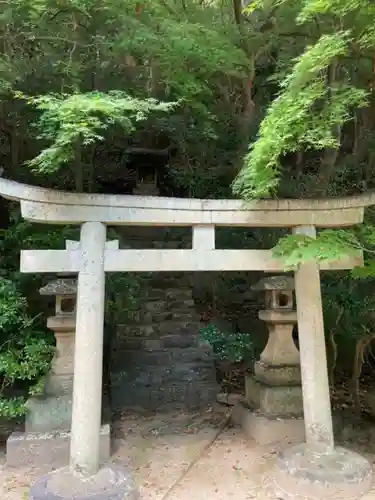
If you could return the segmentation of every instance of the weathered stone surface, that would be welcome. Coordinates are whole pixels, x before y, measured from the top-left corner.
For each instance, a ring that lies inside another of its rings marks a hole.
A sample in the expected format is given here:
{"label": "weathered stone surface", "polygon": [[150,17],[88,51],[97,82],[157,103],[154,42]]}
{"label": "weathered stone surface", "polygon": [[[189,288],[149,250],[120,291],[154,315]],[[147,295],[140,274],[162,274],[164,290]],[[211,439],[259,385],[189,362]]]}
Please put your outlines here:
{"label": "weathered stone surface", "polygon": [[287,417],[279,418],[274,418],[270,417],[248,408],[244,402],[238,402],[234,407],[232,413],[232,420],[234,424],[240,426],[245,436],[249,439],[255,440],[260,445],[266,445],[276,443],[300,443],[304,441],[305,437],[305,433],[304,422],[302,418]]}
{"label": "weathered stone surface", "polygon": [[255,409],[257,409],[263,414],[269,415],[271,417],[277,416],[278,417],[298,416],[302,415],[303,411],[302,390],[301,386],[267,386],[251,377],[247,377],[245,389],[246,390],[245,397],[247,403]]}
{"label": "weathered stone surface", "polygon": [[[266,323],[269,331],[268,341],[258,361],[254,364],[254,376],[249,375],[245,377],[245,403],[236,410],[241,414],[240,423],[245,434],[249,437],[253,438],[260,444],[287,440],[299,442],[304,437],[303,412],[303,405],[299,353],[294,343],[292,335],[294,325],[297,320],[297,316],[293,309],[293,302],[292,291],[294,287],[294,280],[287,276],[264,277],[253,289],[266,291],[266,310],[259,311],[259,318]],[[269,433],[267,429],[268,421],[270,426]]]}
{"label": "weathered stone surface", "polygon": [[218,392],[218,388],[217,384],[212,382],[206,383],[199,380],[189,382],[181,381],[183,382],[164,383],[163,386],[140,384],[129,382],[114,383],[112,401],[112,406],[114,411],[118,411],[125,407],[130,408],[139,408],[151,410],[166,410],[179,408],[194,409],[206,406],[214,402]]}
{"label": "weathered stone surface", "polygon": [[280,453],[273,472],[273,480],[276,493],[282,494],[283,499],[290,500],[297,498],[302,498],[308,500],[317,498],[335,500],[356,499],[363,495],[370,489],[372,482],[372,468],[369,462],[358,454],[342,448],[335,448],[331,453],[314,453],[304,444],[299,444]]}
{"label": "weathered stone surface", "polygon": [[118,330],[118,344],[121,344],[122,338],[135,337],[158,337],[161,335],[167,335],[172,333],[178,335],[182,335],[193,334],[198,335],[200,326],[197,321],[179,321],[175,320],[173,321],[163,321],[146,324],[141,324],[119,325]]}
{"label": "weathered stone surface", "polygon": [[[304,400],[304,415],[306,426],[306,440],[310,448],[333,450],[334,442],[328,373],[322,301],[321,293],[320,270],[318,262],[311,260],[300,265],[296,271],[295,277],[296,296],[302,381]],[[312,238],[316,238],[316,229],[312,226],[294,228],[294,233]]]}
{"label": "weathered stone surface", "polygon": [[283,365],[279,366],[271,365],[266,364],[260,361],[254,364],[254,368],[255,378],[257,381],[266,385],[279,386],[289,386],[294,385],[301,386],[301,374],[300,365]]}
{"label": "weathered stone surface", "polygon": [[77,294],[77,279],[59,279],[50,282],[39,290],[40,295],[47,295],[54,296],[52,295],[67,296],[73,296]]}
{"label": "weathered stone surface", "polygon": [[143,288],[140,292],[140,299],[146,299],[149,301],[157,301],[161,300],[172,299],[178,301],[183,301],[185,300],[190,301],[192,296],[192,291],[188,288],[172,288],[158,289],[153,287],[151,288]]}
{"label": "weathered stone surface", "polygon": [[121,346],[125,351],[134,350],[139,350],[152,351],[163,350],[169,348],[183,348],[196,347],[199,341],[199,336],[188,334],[184,335],[174,334],[169,335],[164,335],[156,338],[130,337],[126,337],[121,340]]}
{"label": "weathered stone surface", "polygon": [[53,472],[44,477],[31,487],[29,495],[29,500],[132,500],[137,500],[141,497],[139,491],[132,477],[128,471],[112,466],[100,469],[96,475],[88,478],[82,478],[73,474],[68,467]]}
{"label": "weathered stone surface", "polygon": [[72,394],[45,398],[30,398],[27,403],[27,407],[28,411],[26,415],[25,424],[26,433],[30,433],[34,432],[41,433],[57,431],[64,431],[69,430],[71,426],[72,410]]}
{"label": "weathered stone surface", "polygon": [[[6,455],[7,465],[12,467],[29,466],[27,467],[49,466],[52,468],[66,466],[69,462],[70,432],[63,432],[23,433],[15,433],[11,434],[6,443]],[[100,440],[100,459],[102,463],[106,462],[110,457],[110,425],[104,425],[101,427]]]}
{"label": "weathered stone surface", "polygon": [[181,363],[197,363],[206,362],[211,363],[212,359],[212,353],[210,347],[205,345],[200,347],[178,348],[146,350],[136,352],[132,351],[122,351],[123,366],[126,367],[136,366],[163,365],[170,367],[174,364]]}
{"label": "weathered stone surface", "polygon": [[278,276],[268,276],[260,280],[259,282],[252,286],[252,290],[256,291],[275,290],[294,290],[295,286],[293,277],[284,275]]}
{"label": "weathered stone surface", "polygon": [[192,298],[178,301],[173,297],[168,297],[168,299],[164,300],[151,301],[144,303],[143,310],[162,314],[167,311],[178,312],[183,312],[186,314],[190,313],[191,318],[191,309],[194,308],[194,302]]}
{"label": "weathered stone surface", "polygon": [[74,357],[75,335],[75,322],[74,318],[63,317],[63,318],[55,316],[48,318],[47,325],[55,333],[56,345],[55,354],[52,361],[51,372],[47,378],[45,390],[46,394],[51,396],[56,395],[68,394],[71,395],[73,390]]}
{"label": "weathered stone surface", "polygon": [[218,403],[223,404],[229,406],[235,406],[238,402],[243,400],[243,396],[242,394],[230,393],[226,393],[222,392],[217,395],[216,400]]}
{"label": "weathered stone surface", "polygon": [[147,409],[158,409],[183,406],[189,408],[209,405],[214,402],[219,390],[214,366],[212,348],[200,342],[200,329],[202,325],[196,312],[191,288],[186,288],[186,274],[176,273],[166,275],[154,273],[151,277],[143,279],[140,306],[132,325],[119,325],[112,365],[112,402],[116,409],[124,407],[139,407]]}

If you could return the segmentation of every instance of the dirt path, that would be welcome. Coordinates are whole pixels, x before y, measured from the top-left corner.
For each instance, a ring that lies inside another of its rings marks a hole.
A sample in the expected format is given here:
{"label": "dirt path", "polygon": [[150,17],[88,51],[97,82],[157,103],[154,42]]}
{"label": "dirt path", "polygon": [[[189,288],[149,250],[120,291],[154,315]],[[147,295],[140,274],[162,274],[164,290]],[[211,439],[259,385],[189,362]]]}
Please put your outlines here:
{"label": "dirt path", "polygon": [[[240,500],[256,499],[261,500],[281,500],[273,495],[269,482],[269,473],[279,450],[277,446],[258,447],[254,442],[245,441],[239,429],[228,427],[228,411],[222,408],[215,408],[211,412],[191,414],[180,413],[151,416],[135,414],[126,414],[113,425],[114,431],[113,441],[114,447],[113,462],[130,468],[141,490],[142,500],[227,500],[235,499]],[[26,500],[29,485],[45,471],[26,469],[11,469],[4,467],[0,470],[0,499],[5,500]],[[369,443],[361,433],[359,440],[349,436],[346,440],[348,447],[354,448],[373,460],[375,443]],[[375,488],[371,493],[365,496],[362,500],[375,500]],[[358,426],[351,426],[352,434],[359,435]]]}

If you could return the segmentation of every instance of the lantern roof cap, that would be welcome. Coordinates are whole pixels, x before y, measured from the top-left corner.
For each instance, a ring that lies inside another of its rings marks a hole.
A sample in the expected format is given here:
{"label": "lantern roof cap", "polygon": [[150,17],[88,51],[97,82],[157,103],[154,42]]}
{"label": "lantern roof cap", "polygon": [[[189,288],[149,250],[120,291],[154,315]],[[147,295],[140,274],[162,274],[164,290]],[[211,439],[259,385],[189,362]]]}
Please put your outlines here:
{"label": "lantern roof cap", "polygon": [[69,296],[77,294],[77,279],[67,278],[59,278],[48,283],[44,287],[40,288],[39,292],[41,295],[58,296]]}
{"label": "lantern roof cap", "polygon": [[290,276],[280,275],[278,276],[268,276],[260,280],[260,281],[251,287],[255,291],[259,291],[274,290],[278,291],[285,290],[295,290],[294,279]]}

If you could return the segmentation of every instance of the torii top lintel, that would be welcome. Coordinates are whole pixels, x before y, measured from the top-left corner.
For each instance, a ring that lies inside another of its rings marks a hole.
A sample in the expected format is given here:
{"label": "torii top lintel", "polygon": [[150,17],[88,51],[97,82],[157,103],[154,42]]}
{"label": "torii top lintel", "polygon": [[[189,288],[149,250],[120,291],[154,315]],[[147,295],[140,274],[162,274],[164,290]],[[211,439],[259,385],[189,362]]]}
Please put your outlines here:
{"label": "torii top lintel", "polygon": [[222,200],[211,200],[120,195],[77,193],[48,189],[19,183],[0,177],[0,196],[20,202],[22,215],[25,219],[36,222],[51,224],[79,224],[83,222],[98,221],[111,225],[176,226],[208,225],[254,227],[293,227],[303,225],[313,225],[319,227],[343,227],[357,224],[363,221],[364,207],[375,204],[375,193],[368,193],[353,197],[318,199],[271,199],[255,201],[246,204],[241,200],[230,199]]}

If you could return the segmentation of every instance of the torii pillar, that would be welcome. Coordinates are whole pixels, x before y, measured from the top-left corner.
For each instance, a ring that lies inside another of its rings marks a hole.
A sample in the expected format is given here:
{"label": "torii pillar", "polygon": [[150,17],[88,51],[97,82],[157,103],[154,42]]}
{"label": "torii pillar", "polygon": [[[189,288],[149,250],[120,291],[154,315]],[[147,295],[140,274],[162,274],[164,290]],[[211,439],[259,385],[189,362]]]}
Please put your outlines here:
{"label": "torii pillar", "polygon": [[[370,489],[372,481],[372,469],[370,463],[359,454],[334,445],[334,440],[330,399],[324,329],[319,265],[314,259],[300,265],[295,274],[295,281],[301,372],[306,442],[284,450],[279,456],[273,472],[273,484],[279,497],[284,500],[295,499],[321,499],[338,500],[359,498]],[[295,229],[294,233],[316,238],[316,231],[314,226],[303,226]]]}
{"label": "torii pillar", "polygon": [[[139,500],[139,493],[129,473],[119,468],[100,464],[100,435],[101,423],[103,336],[105,293],[105,277],[104,258],[106,249],[118,248],[118,242],[106,242],[106,225],[100,222],[87,222],[82,224],[80,243],[69,242],[66,248],[78,256],[79,263],[77,299],[76,336],[75,342],[72,421],[70,452],[70,466],[53,472],[44,477],[31,487],[29,500],[68,500],[75,498],[82,500],[97,498],[101,500]],[[56,256],[56,272],[64,272],[58,258]]]}

